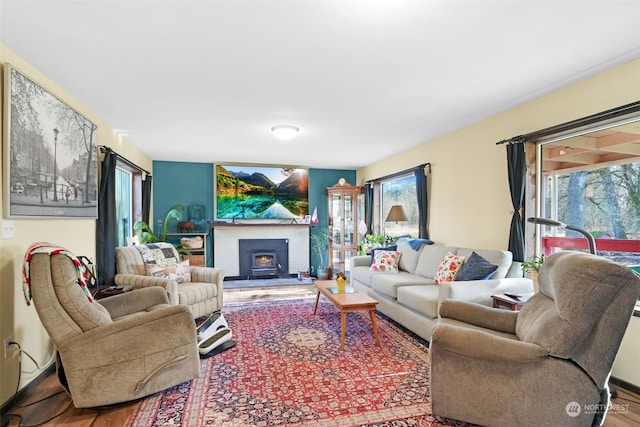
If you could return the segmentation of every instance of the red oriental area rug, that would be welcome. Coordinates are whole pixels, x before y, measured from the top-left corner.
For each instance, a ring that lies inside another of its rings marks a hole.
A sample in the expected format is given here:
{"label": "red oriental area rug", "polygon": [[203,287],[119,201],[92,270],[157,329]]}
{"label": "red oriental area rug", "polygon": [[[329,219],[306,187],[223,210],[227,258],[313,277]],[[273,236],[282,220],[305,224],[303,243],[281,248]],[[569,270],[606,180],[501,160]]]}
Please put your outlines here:
{"label": "red oriental area rug", "polygon": [[441,426],[464,425],[432,416],[428,390],[429,376],[428,348],[419,340],[378,315],[378,325],[382,347],[376,347],[368,313],[349,313],[347,317],[347,338],[344,352],[340,352],[340,313],[329,302],[321,303],[316,315],[312,315],[314,299],[256,302],[225,306],[223,313],[231,328],[236,346],[210,358],[201,360],[200,377],[152,396],[140,402],[128,426],[205,426],[228,427],[271,426]]}

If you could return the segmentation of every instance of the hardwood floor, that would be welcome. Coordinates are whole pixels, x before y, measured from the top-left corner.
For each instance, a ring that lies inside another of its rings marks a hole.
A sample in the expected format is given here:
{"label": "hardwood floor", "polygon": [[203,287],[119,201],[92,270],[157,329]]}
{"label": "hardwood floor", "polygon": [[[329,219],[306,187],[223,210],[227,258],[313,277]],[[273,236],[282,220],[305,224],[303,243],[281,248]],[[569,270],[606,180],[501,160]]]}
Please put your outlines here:
{"label": "hardwood floor", "polygon": [[[9,410],[9,427],[41,425],[47,427],[63,426],[68,427],[117,427],[126,425],[134,410],[137,402],[130,402],[109,407],[86,409],[78,409],[73,406],[69,397],[59,385],[55,374],[51,374],[26,395],[15,407]],[[632,427],[640,425],[640,396],[616,386],[617,397],[612,400],[612,408],[607,415],[604,425],[606,427]]]}

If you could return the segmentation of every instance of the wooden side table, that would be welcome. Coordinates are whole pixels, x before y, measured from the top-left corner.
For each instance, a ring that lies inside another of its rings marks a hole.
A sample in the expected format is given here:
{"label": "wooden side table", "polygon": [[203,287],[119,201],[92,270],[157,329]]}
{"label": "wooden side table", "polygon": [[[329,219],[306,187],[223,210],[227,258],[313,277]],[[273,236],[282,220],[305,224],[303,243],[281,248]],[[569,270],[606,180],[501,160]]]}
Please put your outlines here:
{"label": "wooden side table", "polygon": [[132,290],[134,288],[131,286],[109,286],[111,287],[106,287],[97,291],[92,297],[97,300],[124,293]]}
{"label": "wooden side table", "polygon": [[[492,296],[493,300],[493,308],[499,308],[503,307],[513,311],[519,311],[527,300],[534,294],[531,292],[529,293],[516,293],[507,295],[505,294],[498,294]],[[514,298],[509,295],[516,295],[520,298]]]}

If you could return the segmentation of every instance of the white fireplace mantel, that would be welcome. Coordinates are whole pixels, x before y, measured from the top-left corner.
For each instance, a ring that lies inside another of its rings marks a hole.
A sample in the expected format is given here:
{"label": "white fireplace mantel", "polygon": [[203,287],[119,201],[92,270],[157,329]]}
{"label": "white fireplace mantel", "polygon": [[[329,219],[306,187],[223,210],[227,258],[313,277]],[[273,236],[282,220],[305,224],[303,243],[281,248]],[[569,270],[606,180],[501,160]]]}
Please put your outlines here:
{"label": "white fireplace mantel", "polygon": [[309,267],[309,226],[300,224],[281,224],[257,223],[245,224],[233,223],[223,224],[217,223],[212,225],[214,248],[214,266],[224,270],[225,277],[239,276],[239,239],[289,239],[289,273],[294,275],[301,271],[307,271]]}

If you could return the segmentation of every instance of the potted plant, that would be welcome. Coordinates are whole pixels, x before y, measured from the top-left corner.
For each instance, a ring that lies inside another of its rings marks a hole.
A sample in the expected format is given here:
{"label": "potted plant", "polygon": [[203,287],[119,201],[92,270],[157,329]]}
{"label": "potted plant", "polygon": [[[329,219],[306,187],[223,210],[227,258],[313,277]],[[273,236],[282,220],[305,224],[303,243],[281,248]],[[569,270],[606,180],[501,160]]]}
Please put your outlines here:
{"label": "potted plant", "polygon": [[318,265],[317,274],[318,279],[325,280],[328,278],[328,271],[327,266],[325,263],[325,256],[327,249],[329,233],[329,230],[327,226],[320,226],[312,230],[310,242],[312,251],[318,254],[320,264]]}
{"label": "potted plant", "polygon": [[545,256],[542,252],[541,254],[531,257],[529,260],[522,262],[521,266],[522,270],[526,273],[530,273],[530,275],[534,285],[534,292],[537,293],[538,291],[538,274],[541,267],[545,260]]}
{"label": "potted plant", "polygon": [[[141,244],[161,242],[165,242],[169,227],[170,222],[174,220],[178,221],[182,219],[182,211],[186,208],[182,205],[173,205],[166,214],[162,227],[160,235],[156,236],[156,235],[148,224],[144,221],[136,221],[134,224],[134,231],[138,236],[140,245]],[[188,247],[180,243],[175,246],[179,253],[189,255],[191,254]]]}

